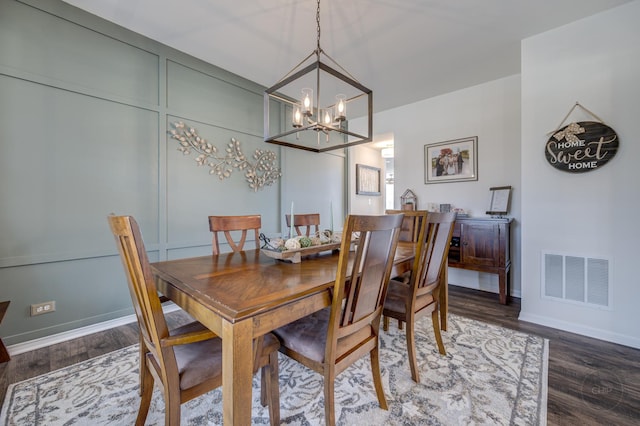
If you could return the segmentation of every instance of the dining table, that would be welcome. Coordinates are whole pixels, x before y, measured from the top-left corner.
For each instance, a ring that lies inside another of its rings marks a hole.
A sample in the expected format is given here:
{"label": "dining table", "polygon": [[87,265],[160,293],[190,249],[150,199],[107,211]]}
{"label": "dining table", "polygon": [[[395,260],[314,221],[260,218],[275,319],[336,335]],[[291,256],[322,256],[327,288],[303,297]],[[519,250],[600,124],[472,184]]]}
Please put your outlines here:
{"label": "dining table", "polygon": [[[253,361],[253,343],[254,339],[293,321],[329,306],[338,266],[339,251],[335,250],[304,257],[300,263],[291,263],[274,259],[257,249],[156,262],[150,265],[158,291],[219,336],[222,340],[222,392],[223,420],[225,425],[249,425],[251,421]],[[399,275],[411,269],[415,254],[415,243],[400,242],[395,253],[392,276]]]}

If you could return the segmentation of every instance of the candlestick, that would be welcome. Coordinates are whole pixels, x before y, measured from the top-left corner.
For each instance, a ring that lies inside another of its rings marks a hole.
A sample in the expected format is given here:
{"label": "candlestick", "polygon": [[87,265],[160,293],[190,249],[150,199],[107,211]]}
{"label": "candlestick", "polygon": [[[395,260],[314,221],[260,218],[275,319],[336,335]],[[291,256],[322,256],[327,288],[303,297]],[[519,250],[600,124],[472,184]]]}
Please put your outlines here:
{"label": "candlestick", "polygon": [[290,215],[290,230],[289,237],[290,239],[293,238],[294,220],[294,203],[293,200],[291,204]]}
{"label": "candlestick", "polygon": [[330,228],[331,236],[333,237],[334,230],[333,217],[333,211],[332,200],[330,203]]}

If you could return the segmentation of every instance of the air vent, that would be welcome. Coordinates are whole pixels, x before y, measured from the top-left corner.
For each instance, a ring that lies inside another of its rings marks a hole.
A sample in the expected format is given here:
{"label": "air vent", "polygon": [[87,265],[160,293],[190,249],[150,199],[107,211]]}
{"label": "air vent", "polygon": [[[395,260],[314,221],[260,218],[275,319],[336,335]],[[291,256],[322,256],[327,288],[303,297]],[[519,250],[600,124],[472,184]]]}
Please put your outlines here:
{"label": "air vent", "polygon": [[549,298],[601,308],[611,308],[611,293],[610,289],[611,277],[611,263],[609,259],[548,252],[543,252],[542,271],[541,275],[543,280],[542,293],[543,298]]}

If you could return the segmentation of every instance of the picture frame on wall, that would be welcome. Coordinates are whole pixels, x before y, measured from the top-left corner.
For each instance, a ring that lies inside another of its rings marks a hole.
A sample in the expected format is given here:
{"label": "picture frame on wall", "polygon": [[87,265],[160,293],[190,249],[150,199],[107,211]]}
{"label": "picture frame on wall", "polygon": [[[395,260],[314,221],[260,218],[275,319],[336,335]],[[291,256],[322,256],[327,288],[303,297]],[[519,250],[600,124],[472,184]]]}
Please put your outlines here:
{"label": "picture frame on wall", "polygon": [[425,184],[444,183],[470,181],[478,181],[477,149],[477,136],[469,137],[429,144],[424,144],[424,155],[425,167],[424,174]]}
{"label": "picture frame on wall", "polygon": [[374,167],[360,164],[356,164],[356,194],[361,195],[381,195],[381,169]]}

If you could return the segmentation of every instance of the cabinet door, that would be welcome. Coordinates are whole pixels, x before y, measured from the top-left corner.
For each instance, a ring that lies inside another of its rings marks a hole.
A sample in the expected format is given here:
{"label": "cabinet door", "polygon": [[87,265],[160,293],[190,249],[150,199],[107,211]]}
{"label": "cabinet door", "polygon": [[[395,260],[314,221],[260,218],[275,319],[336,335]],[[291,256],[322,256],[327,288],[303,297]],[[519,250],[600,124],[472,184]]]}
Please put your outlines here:
{"label": "cabinet door", "polygon": [[499,226],[494,224],[461,223],[461,242],[462,262],[475,265],[490,266],[498,266],[499,258]]}

